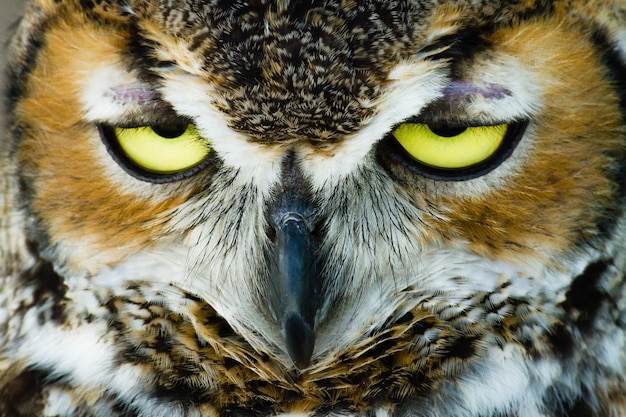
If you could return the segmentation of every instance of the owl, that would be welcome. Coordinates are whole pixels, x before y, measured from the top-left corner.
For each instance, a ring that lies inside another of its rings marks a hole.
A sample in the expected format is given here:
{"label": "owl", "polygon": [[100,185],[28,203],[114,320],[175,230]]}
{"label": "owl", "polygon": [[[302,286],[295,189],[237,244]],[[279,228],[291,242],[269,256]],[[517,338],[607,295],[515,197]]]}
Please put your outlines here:
{"label": "owl", "polygon": [[626,417],[626,2],[612,0],[32,0],[9,44],[5,94],[8,123],[0,148],[0,417]]}

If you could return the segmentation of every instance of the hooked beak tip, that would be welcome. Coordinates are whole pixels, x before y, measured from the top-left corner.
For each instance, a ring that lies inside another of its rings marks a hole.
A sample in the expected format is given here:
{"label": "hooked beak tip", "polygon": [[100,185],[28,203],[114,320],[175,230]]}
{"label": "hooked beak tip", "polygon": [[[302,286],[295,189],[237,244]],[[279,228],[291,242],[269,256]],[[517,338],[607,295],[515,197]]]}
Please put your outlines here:
{"label": "hooked beak tip", "polygon": [[290,312],[285,314],[282,325],[284,335],[288,354],[297,368],[301,370],[307,368],[310,364],[315,342],[315,333],[313,327],[299,314],[294,312]]}

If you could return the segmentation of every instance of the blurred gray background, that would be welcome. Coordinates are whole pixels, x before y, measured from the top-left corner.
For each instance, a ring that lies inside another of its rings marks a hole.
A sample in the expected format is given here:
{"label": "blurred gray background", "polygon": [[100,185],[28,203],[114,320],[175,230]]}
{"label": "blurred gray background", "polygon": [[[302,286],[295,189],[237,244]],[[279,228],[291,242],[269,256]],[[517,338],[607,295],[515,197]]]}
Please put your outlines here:
{"label": "blurred gray background", "polygon": [[27,3],[27,0],[0,0],[0,40],[2,47],[2,53],[0,56],[0,63],[4,66],[6,51],[5,47],[9,36],[9,27],[16,22],[19,16]]}
{"label": "blurred gray background", "polygon": [[[2,70],[2,74],[4,74],[4,70],[6,53],[6,46],[10,33],[9,29],[11,25],[16,22],[26,4],[26,0],[0,0],[0,67]],[[3,109],[0,113],[0,123],[4,125],[4,108],[0,106]],[[4,87],[5,79],[4,76],[0,79],[2,83],[2,90],[4,93]]]}

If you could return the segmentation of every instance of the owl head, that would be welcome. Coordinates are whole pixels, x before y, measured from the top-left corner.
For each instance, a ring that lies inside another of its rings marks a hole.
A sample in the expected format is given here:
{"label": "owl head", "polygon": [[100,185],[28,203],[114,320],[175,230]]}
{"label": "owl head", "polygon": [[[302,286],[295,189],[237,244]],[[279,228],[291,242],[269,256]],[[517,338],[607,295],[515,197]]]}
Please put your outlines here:
{"label": "owl head", "polygon": [[596,393],[588,409],[607,410],[626,380],[623,322],[624,159],[626,100],[626,8],[622,1],[364,1],[36,0],[30,5],[12,41],[7,91],[10,122],[1,149],[0,277],[3,283],[4,356],[16,374],[37,369],[63,386],[43,383],[48,410],[131,410],[141,416],[231,415],[236,412],[269,415],[506,415],[536,416],[548,409],[573,409],[588,392]]}

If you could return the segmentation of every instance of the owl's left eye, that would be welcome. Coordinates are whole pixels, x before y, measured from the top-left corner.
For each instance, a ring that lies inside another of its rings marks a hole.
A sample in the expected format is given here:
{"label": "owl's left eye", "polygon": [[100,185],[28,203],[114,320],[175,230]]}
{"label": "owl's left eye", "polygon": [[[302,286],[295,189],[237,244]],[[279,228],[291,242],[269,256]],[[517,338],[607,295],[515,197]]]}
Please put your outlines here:
{"label": "owl's left eye", "polygon": [[206,160],[210,152],[210,148],[207,140],[201,136],[193,124],[182,120],[169,123],[135,127],[115,127],[105,126],[100,128],[102,136],[116,160],[130,173],[143,179],[169,179],[174,180],[193,171]]}
{"label": "owl's left eye", "polygon": [[392,134],[403,148],[407,151],[410,156],[420,163],[439,169],[457,169],[466,168],[481,163],[493,155],[502,143],[507,131],[507,125],[503,124],[492,126],[466,127],[433,127],[426,124],[404,123],[395,129]]}
{"label": "owl's left eye", "polygon": [[386,156],[419,174],[433,179],[455,181],[476,178],[494,169],[510,156],[525,131],[527,122],[517,122],[478,126],[450,124],[435,124],[406,122],[399,125],[391,132],[390,140],[384,142],[383,147],[386,151]]}

